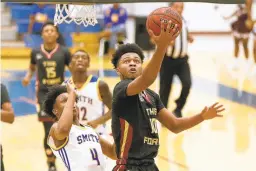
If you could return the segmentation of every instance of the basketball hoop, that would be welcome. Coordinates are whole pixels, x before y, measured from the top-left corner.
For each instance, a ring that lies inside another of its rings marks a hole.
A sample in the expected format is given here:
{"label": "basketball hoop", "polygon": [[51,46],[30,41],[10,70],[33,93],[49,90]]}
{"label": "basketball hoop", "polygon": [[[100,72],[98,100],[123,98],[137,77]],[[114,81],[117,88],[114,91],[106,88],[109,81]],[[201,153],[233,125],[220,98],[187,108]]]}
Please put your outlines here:
{"label": "basketball hoop", "polygon": [[81,25],[82,24],[86,27],[90,25],[93,26],[98,23],[96,17],[96,6],[93,4],[80,5],[64,4],[56,4],[56,6],[54,20],[55,25],[60,24],[64,22],[70,24],[71,22],[75,22],[77,25]]}

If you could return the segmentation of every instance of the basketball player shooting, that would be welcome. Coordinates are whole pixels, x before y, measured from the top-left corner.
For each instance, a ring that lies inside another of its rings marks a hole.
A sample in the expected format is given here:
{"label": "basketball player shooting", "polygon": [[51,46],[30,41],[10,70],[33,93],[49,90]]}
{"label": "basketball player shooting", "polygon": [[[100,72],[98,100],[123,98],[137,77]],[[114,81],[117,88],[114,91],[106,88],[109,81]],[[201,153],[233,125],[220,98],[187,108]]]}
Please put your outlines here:
{"label": "basketball player shooting", "polygon": [[[95,76],[89,74],[87,71],[90,65],[90,57],[88,53],[83,50],[78,50],[72,55],[69,67],[71,71],[72,77],[65,81],[64,84],[68,83],[78,90],[75,92],[77,92],[78,97],[77,101],[77,105],[79,109],[79,122],[82,124],[87,124],[96,129],[96,132],[101,135],[106,135],[107,133],[106,127],[103,125],[111,118],[112,100],[112,95],[110,91],[109,87],[106,82]],[[104,106],[107,106],[108,110],[105,114]]]}
{"label": "basketball player shooting", "polygon": [[144,57],[142,50],[135,44],[128,44],[119,46],[119,47],[113,56],[112,62],[116,71],[120,77],[121,81],[115,86],[113,94],[112,117],[112,130],[114,139],[116,146],[116,153],[118,158],[116,165],[113,169],[115,171],[122,171],[126,170],[133,171],[159,171],[153,159],[157,156],[159,145],[159,139],[157,125],[157,120],[159,121],[172,132],[177,133],[188,129],[200,123],[205,120],[212,119],[216,117],[221,117],[220,112],[224,111],[223,106],[216,103],[209,107],[205,107],[200,113],[191,117],[183,118],[177,118],[169,111],[165,108],[157,94],[148,88],[155,80],[158,74],[167,48],[170,42],[176,39],[179,33],[177,23],[174,25],[170,19],[169,22],[161,21],[160,33],[157,37],[149,27],[149,31],[150,35],[156,44],[156,50],[152,58],[144,69],[142,71],[142,65]]}
{"label": "basketball player shooting", "polygon": [[61,160],[69,171],[103,171],[105,167],[105,158],[103,154],[113,159],[116,159],[115,145],[110,143],[102,138],[95,132],[93,128],[86,126],[80,125],[78,117],[80,113],[76,104],[77,95],[74,89],[68,84],[67,87],[58,85],[51,87],[48,92],[45,99],[44,106],[44,111],[57,121],[51,127],[47,142],[53,151],[54,155]]}

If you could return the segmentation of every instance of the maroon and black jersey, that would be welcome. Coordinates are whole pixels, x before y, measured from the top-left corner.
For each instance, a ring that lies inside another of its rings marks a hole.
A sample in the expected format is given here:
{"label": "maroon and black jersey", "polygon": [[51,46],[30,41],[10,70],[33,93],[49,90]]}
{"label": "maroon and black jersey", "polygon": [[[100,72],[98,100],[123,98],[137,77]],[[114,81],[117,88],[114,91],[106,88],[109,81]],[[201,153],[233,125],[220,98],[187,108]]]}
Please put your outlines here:
{"label": "maroon and black jersey", "polygon": [[237,20],[233,23],[232,24],[232,28],[233,30],[238,32],[239,33],[249,33],[251,32],[251,28],[250,30],[246,25],[246,21],[248,18],[248,11],[245,9],[240,9],[236,12]]}
{"label": "maroon and black jersey", "polygon": [[140,164],[145,164],[145,162],[154,162],[154,158],[157,156],[159,145],[159,140],[157,126],[157,116],[160,110],[164,108],[164,106],[161,101],[158,95],[154,91],[147,89],[139,94],[132,96],[126,96],[126,90],[129,84],[133,80],[123,80],[115,86],[113,94],[112,115],[112,131],[116,146],[117,157],[120,159],[117,162],[117,164],[125,165],[128,164],[132,165],[133,163]]}
{"label": "maroon and black jersey", "polygon": [[42,91],[47,91],[47,87],[58,84],[61,84],[64,80],[64,76],[65,68],[66,64],[68,66],[70,61],[70,57],[71,57],[69,50],[66,48],[57,44],[57,45],[53,50],[49,51],[45,50],[42,44],[41,48],[32,50],[31,57],[31,62],[29,63],[33,64],[37,66],[37,82],[39,91],[44,90]]}

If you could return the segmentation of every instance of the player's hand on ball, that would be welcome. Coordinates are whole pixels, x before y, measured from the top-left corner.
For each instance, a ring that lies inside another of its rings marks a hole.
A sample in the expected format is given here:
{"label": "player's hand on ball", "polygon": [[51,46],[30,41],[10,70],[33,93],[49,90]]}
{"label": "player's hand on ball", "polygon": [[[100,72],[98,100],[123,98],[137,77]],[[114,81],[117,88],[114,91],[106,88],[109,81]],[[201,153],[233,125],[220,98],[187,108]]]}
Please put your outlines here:
{"label": "player's hand on ball", "polygon": [[161,22],[161,32],[159,36],[155,36],[152,30],[149,30],[149,34],[152,39],[152,42],[158,46],[162,46],[167,47],[170,43],[171,42],[176,39],[179,34],[178,28],[176,23],[175,26],[171,21],[170,19],[169,21],[166,28],[165,27],[166,24],[163,23],[165,22]]}
{"label": "player's hand on ball", "polygon": [[219,103],[217,103],[213,104],[211,107],[207,108],[209,107],[205,107],[201,113],[201,115],[205,121],[206,120],[212,119],[216,117],[222,117],[224,116],[220,114],[221,112],[225,110],[225,109],[222,104],[221,106]]}

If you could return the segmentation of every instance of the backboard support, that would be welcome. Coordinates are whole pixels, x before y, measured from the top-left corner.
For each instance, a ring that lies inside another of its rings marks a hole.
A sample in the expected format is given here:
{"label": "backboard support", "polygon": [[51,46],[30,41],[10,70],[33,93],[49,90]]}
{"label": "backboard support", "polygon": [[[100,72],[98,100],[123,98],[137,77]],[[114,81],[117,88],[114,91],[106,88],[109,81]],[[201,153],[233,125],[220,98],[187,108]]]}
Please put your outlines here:
{"label": "backboard support", "polygon": [[[72,2],[69,1],[71,0],[61,0],[61,3],[60,0],[35,0],[37,1],[30,0],[2,0],[2,2],[10,2],[27,3],[31,3],[31,2],[38,3],[43,2],[47,3],[62,4],[84,4],[88,3],[93,4],[98,4],[117,3],[135,3],[152,2],[150,3],[159,2],[202,2],[210,3],[229,4],[240,4],[245,3],[245,0],[156,0],[158,1],[154,0],[72,0]],[[29,2],[27,1],[31,1]]]}

